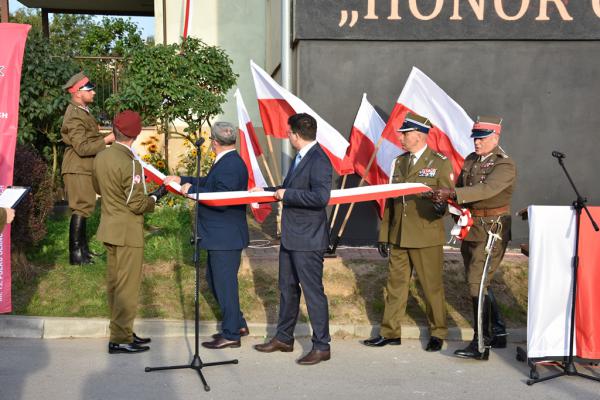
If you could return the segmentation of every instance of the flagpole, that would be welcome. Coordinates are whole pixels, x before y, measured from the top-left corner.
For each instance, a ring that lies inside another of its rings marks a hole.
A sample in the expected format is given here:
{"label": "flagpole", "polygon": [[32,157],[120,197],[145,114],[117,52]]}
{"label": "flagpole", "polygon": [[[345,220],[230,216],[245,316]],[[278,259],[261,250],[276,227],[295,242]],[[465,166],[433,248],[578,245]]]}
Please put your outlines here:
{"label": "flagpole", "polygon": [[[337,247],[342,236],[345,230],[347,223],[352,212],[354,207],[355,203],[351,203],[341,226],[333,242],[328,249],[328,254],[335,254]],[[369,172],[374,161],[376,157],[378,151],[383,142],[383,135],[381,135],[378,141],[374,151],[366,167],[364,175],[361,179],[357,187],[362,187],[365,181],[365,176],[368,176]]]}
{"label": "flagpole", "polygon": [[275,157],[273,146],[270,135],[265,134],[267,141],[268,146],[271,157],[272,160],[274,165],[275,177],[278,178],[278,181],[282,182],[282,176]]}
{"label": "flagpole", "polygon": [[[340,207],[340,203],[337,203],[334,209],[330,226],[330,232],[332,232],[334,227],[338,212]],[[344,175],[340,186],[340,189],[344,189],[346,184],[347,178],[348,175]]]}

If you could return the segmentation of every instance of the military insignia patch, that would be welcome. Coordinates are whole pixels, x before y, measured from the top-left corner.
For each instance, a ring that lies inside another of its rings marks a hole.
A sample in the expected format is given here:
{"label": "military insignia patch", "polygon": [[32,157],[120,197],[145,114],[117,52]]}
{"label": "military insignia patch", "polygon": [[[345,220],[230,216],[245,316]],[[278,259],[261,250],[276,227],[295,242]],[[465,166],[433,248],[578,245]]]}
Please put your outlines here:
{"label": "military insignia patch", "polygon": [[481,168],[488,168],[493,166],[496,164],[493,162],[488,162],[483,164],[482,163]]}
{"label": "military insignia patch", "polygon": [[134,175],[133,180],[134,184],[139,184],[141,181],[141,176],[139,175]]}
{"label": "military insignia patch", "polygon": [[419,177],[435,177],[435,176],[437,172],[437,168],[424,168],[420,170],[418,174]]}

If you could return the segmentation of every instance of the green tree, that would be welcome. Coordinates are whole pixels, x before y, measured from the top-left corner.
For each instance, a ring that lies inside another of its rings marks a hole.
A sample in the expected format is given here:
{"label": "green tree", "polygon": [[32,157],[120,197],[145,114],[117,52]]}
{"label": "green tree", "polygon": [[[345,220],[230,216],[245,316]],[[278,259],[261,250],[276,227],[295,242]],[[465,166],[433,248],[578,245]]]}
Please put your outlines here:
{"label": "green tree", "polygon": [[174,134],[184,136],[189,140],[195,141],[203,124],[209,124],[211,118],[222,112],[221,106],[225,101],[225,93],[236,84],[237,75],[232,71],[232,61],[222,48],[207,45],[199,39],[188,38],[181,44],[147,46],[134,49],[127,58],[122,77],[120,90],[108,100],[107,106],[115,113],[125,109],[132,109],[140,112],[146,124],[157,124],[161,126],[165,139],[165,158],[168,168],[168,141],[170,132],[169,127],[177,118],[188,124],[183,133],[174,130]]}

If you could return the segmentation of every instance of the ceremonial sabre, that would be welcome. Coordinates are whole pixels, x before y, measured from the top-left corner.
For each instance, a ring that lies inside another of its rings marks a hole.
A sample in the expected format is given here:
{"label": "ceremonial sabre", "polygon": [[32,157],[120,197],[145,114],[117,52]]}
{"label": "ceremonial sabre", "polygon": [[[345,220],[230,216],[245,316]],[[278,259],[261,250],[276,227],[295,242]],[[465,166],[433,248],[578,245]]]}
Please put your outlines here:
{"label": "ceremonial sabre", "polygon": [[502,232],[502,224],[500,220],[500,216],[495,222],[493,222],[488,233],[488,238],[485,249],[487,254],[482,275],[479,291],[477,321],[478,345],[478,351],[483,354],[485,347],[483,332],[483,313],[484,293],[485,284],[489,270],[489,265],[491,257],[496,240],[502,240],[498,232]]}

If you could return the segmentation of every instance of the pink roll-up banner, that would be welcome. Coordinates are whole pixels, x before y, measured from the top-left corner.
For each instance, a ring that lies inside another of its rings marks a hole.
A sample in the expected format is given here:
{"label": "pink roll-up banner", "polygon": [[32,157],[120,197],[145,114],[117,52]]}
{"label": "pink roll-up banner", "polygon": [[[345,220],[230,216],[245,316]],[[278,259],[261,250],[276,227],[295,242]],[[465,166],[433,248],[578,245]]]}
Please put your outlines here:
{"label": "pink roll-up banner", "polygon": [[[26,39],[30,29],[30,25],[7,23],[0,23],[0,73],[0,193],[13,182],[14,157],[16,144],[18,123],[21,70]],[[0,235],[0,313],[6,313],[12,311],[11,292],[11,280],[10,225],[7,225]]]}

